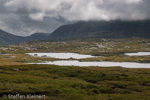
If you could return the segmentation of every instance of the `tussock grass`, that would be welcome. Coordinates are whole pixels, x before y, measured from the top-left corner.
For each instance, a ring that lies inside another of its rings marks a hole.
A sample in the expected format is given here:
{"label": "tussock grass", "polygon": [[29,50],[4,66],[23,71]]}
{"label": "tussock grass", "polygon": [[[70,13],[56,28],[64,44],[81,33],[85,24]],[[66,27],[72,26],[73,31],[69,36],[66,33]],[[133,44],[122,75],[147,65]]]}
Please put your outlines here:
{"label": "tussock grass", "polygon": [[149,98],[150,98],[149,92],[150,86],[149,81],[150,83],[150,69],[135,69],[117,68],[119,67],[111,68],[104,68],[94,67],[84,68],[78,67],[64,66],[42,65],[15,65],[13,66],[0,66],[0,95],[7,94],[41,94],[46,95],[47,100],[100,100],[128,100],[145,100]]}

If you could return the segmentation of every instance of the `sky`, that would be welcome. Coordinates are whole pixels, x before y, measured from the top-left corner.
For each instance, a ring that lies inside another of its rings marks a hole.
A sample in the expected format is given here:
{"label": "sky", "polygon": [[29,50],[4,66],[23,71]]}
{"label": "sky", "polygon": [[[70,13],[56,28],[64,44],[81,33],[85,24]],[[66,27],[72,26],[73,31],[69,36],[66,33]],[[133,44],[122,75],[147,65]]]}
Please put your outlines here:
{"label": "sky", "polygon": [[85,21],[94,20],[98,21],[102,20],[106,20],[106,21],[119,19],[122,20],[141,20],[150,19],[150,0],[0,0],[0,29],[1,29],[10,33],[21,36],[28,36],[34,33],[38,32],[51,33],[61,25],[73,23],[79,21]]}

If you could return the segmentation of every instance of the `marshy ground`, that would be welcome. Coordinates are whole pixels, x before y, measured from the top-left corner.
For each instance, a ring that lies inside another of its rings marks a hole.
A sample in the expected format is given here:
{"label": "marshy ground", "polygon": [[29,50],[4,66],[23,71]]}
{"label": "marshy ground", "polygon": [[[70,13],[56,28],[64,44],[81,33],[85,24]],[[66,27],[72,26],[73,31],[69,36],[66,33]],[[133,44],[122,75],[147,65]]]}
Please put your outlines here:
{"label": "marshy ground", "polygon": [[[0,48],[0,92],[1,100],[12,100],[8,98],[3,98],[4,94],[8,95],[9,94],[18,94],[22,95],[29,94],[46,95],[46,100],[150,100],[150,69],[130,69],[118,67],[101,68],[99,67],[88,67],[84,68],[80,67],[65,66],[45,65],[31,65],[26,63],[34,62],[53,61],[59,60],[55,58],[47,58],[33,57],[24,53],[39,52],[74,52],[84,54],[89,54],[99,56],[105,56],[103,57],[80,59],[80,61],[104,61],[129,62],[133,62],[150,63],[150,56],[127,56],[123,53],[134,52],[150,52],[150,40],[146,39],[102,39],[100,40],[80,40],[66,41],[44,42],[24,43],[16,45],[2,46]],[[37,98],[33,100],[38,100]]]}
{"label": "marshy ground", "polygon": [[[107,68],[89,67],[85,68],[77,67],[66,66],[60,67],[62,66],[46,65],[17,65],[13,66],[0,66],[0,90],[1,100],[8,100],[1,97],[5,94],[18,94],[23,95],[27,94],[46,95],[46,100],[128,100],[149,100],[150,98],[150,69],[130,69],[114,67],[115,68]],[[21,99],[17,99],[15,100],[19,100]],[[7,99],[10,100],[12,99]]]}

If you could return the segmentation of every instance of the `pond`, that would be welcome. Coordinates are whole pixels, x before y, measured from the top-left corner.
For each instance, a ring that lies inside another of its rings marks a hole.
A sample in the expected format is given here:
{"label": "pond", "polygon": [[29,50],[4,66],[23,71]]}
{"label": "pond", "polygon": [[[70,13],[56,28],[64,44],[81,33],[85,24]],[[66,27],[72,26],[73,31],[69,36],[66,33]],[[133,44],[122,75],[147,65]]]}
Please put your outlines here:
{"label": "pond", "polygon": [[[58,61],[49,61],[42,63],[31,63],[34,64],[47,64],[52,65],[67,66],[73,66],[88,67],[92,66],[101,67],[114,67],[118,66],[128,68],[150,68],[150,63],[144,63],[128,62],[99,62],[101,61],[97,62],[96,61],[86,62],[81,62],[77,60],[62,60]],[[69,58],[78,59],[88,58],[97,57],[103,57],[101,56],[97,56],[87,55],[75,53],[25,53],[31,55],[31,56],[40,57],[48,57],[52,58],[65,59],[71,59]],[[125,55],[132,56],[141,56],[150,55],[150,52],[139,52],[137,53],[125,53]]]}
{"label": "pond", "polygon": [[98,56],[87,55],[75,53],[25,53],[31,55],[31,56],[44,57],[56,58],[61,59],[70,59],[71,58],[78,59],[89,58],[96,57]]}
{"label": "pond", "polygon": [[150,55],[150,52],[138,52],[136,53],[125,53],[125,55],[130,56],[146,56]]}
{"label": "pond", "polygon": [[59,61],[49,61],[42,63],[31,63],[34,64],[47,64],[52,65],[67,66],[74,66],[87,67],[91,67],[89,66],[93,67],[91,66],[100,67],[117,67],[118,66],[128,68],[150,68],[150,63],[141,63],[127,62],[82,62],[75,60],[63,60]]}

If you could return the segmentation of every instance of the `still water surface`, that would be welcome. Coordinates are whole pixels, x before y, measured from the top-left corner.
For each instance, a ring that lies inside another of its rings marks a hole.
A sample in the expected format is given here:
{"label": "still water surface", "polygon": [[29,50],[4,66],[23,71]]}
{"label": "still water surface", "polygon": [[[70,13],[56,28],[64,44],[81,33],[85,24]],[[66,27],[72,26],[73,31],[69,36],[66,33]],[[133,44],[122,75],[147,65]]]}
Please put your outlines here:
{"label": "still water surface", "polygon": [[138,52],[136,53],[125,53],[125,55],[132,56],[146,56],[150,55],[150,52]]}
{"label": "still water surface", "polygon": [[34,64],[47,64],[52,65],[67,66],[73,66],[88,67],[92,66],[99,67],[114,67],[118,66],[128,68],[150,68],[150,63],[141,63],[127,62],[82,62],[75,60],[61,60],[59,61],[49,61],[42,63],[31,63]]}
{"label": "still water surface", "polygon": [[75,53],[25,53],[31,55],[32,56],[45,57],[55,58],[62,59],[68,59],[72,58],[77,59],[90,58],[96,57],[98,56],[87,55]]}
{"label": "still water surface", "polygon": [[[99,62],[101,61],[97,62],[92,61],[90,62],[81,62],[77,60],[62,60],[58,61],[49,61],[42,63],[31,63],[34,64],[47,64],[52,65],[67,66],[74,66],[87,67],[91,66],[102,67],[109,67],[118,66],[128,68],[150,68],[150,63],[144,63],[128,62]],[[43,57],[59,58],[60,59],[67,59],[71,58],[78,59],[89,58],[96,57],[98,56],[86,55],[75,53],[26,53],[32,56]],[[125,55],[132,56],[143,56],[150,55],[150,52],[139,52],[137,53],[125,53]]]}

